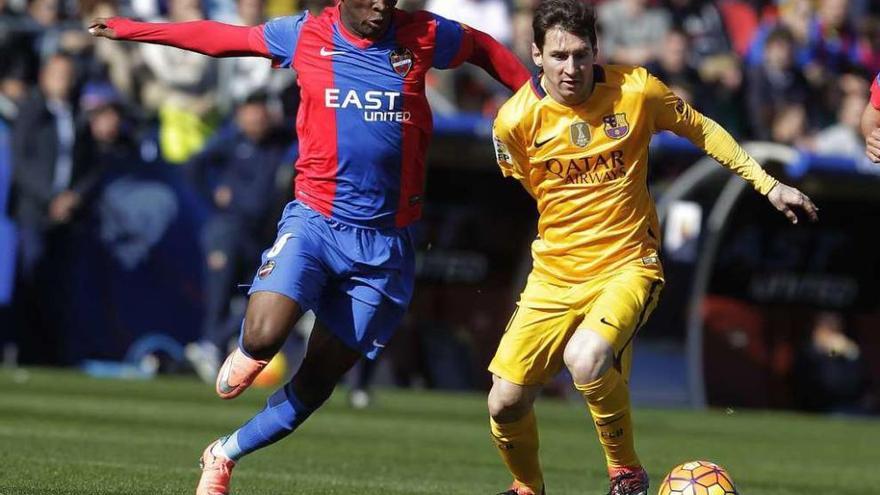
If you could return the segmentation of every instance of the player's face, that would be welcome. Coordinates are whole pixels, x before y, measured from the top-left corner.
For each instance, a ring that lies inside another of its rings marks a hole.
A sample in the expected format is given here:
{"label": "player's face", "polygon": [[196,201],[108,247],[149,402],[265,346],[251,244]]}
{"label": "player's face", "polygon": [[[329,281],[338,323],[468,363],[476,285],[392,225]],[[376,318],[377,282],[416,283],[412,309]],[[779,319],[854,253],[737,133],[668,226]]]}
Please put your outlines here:
{"label": "player's face", "polygon": [[596,53],[590,41],[559,28],[551,28],[545,35],[544,45],[542,51],[533,43],[532,50],[533,60],[544,72],[544,86],[546,90],[554,100],[567,105],[578,105],[587,99],[592,91],[593,79],[593,66],[596,57]]}
{"label": "player's face", "polygon": [[397,0],[341,0],[341,9],[342,19],[346,26],[362,37],[370,39],[377,39],[385,33],[392,19],[393,13]]}

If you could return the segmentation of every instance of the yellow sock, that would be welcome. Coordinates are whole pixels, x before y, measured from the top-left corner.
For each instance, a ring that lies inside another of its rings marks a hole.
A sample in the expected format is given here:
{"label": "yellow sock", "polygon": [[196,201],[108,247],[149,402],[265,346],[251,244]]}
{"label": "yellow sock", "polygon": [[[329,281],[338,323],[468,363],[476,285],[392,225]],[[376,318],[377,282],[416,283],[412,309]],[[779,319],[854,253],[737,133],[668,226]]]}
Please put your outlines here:
{"label": "yellow sock", "polygon": [[612,368],[596,381],[583,385],[575,384],[576,388],[584,395],[605,453],[607,465],[611,467],[632,466],[640,466],[640,462],[635,452],[633,431],[631,418],[628,386],[616,368]]}
{"label": "yellow sock", "polygon": [[543,478],[538,456],[539,442],[536,417],[533,409],[526,416],[514,422],[499,424],[490,418],[491,433],[502,459],[517,482],[528,487],[538,495],[542,494]]}

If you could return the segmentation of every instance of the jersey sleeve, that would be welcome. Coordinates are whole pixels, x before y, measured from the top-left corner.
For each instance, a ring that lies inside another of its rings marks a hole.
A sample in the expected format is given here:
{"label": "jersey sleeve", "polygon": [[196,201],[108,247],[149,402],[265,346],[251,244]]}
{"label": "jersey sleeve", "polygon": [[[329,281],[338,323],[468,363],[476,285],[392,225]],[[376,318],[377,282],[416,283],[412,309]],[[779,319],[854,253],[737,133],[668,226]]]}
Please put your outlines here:
{"label": "jersey sleeve", "polygon": [[880,73],[878,73],[873,82],[871,86],[871,93],[870,100],[871,104],[875,109],[880,110]]}
{"label": "jersey sleeve", "polygon": [[506,177],[512,177],[522,181],[526,179],[529,162],[525,144],[516,134],[516,130],[511,124],[510,126],[500,114],[494,121],[493,130],[493,142],[495,151],[496,159],[502,173]]}
{"label": "jersey sleeve", "polygon": [[308,11],[304,11],[300,15],[280,17],[266,22],[263,26],[263,33],[265,44],[272,58],[274,67],[283,68],[288,68],[293,66],[295,54],[301,30],[303,25],[308,18]]}
{"label": "jersey sleeve", "polygon": [[704,116],[675,94],[663,82],[648,73],[645,89],[646,104],[654,118],[654,130],[668,130],[689,140],[721,164],[747,181],[760,193],[765,195],[779,182],[768,174],[762,168],[736,141],[728,132],[710,118]]}
{"label": "jersey sleeve", "polygon": [[469,30],[460,23],[432,13],[433,21],[436,25],[435,34],[435,47],[432,67],[439,69],[447,69],[459,66],[469,58],[473,51],[473,37]]}

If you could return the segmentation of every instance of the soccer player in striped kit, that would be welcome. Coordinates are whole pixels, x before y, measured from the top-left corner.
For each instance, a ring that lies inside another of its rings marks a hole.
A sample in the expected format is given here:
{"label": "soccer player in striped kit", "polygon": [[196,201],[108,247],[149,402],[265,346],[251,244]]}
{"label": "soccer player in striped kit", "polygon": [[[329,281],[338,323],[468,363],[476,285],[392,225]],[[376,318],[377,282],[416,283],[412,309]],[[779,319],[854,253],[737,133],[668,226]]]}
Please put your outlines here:
{"label": "soccer player in striped kit", "polygon": [[202,456],[203,471],[196,495],[228,494],[231,471],[241,457],[289,435],[330,396],[337,382],[362,356],[373,360],[389,340],[410,301],[414,279],[414,248],[410,226],[420,217],[424,196],[425,156],[432,129],[431,113],[425,94],[425,75],[430,68],[449,69],[466,62],[478,65],[513,91],[529,79],[529,74],[516,57],[489,36],[464,25],[423,11],[409,13],[395,8],[395,0],[342,0],[315,17],[307,13],[275,19],[257,27],[238,27],[210,21],[165,24],[135,22],[124,18],[96,19],[90,28],[93,35],[116,39],[160,43],[216,56],[258,56],[271,59],[275,67],[295,69],[303,97],[296,124],[300,145],[294,200],[284,210],[274,245],[264,253],[252,286],[238,348],[228,357],[218,373],[217,392],[223,399],[238,396],[277,352],[303,311],[314,310],[318,318],[302,365],[290,382],[268,399],[266,407],[238,430],[208,445]]}

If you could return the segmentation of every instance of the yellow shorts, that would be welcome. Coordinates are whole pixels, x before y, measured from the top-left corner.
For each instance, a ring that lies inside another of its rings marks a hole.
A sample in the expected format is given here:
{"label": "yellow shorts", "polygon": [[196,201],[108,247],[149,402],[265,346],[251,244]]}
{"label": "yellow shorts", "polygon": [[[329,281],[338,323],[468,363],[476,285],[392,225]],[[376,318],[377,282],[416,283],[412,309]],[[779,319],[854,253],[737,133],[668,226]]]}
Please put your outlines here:
{"label": "yellow shorts", "polygon": [[625,378],[629,376],[632,352],[631,342],[636,332],[655,308],[664,282],[660,265],[646,266],[639,262],[608,274],[596,277],[584,283],[575,285],[560,283],[532,273],[503,335],[488,371],[510,382],[522,385],[544,384],[553,378],[563,365],[563,350],[576,329],[589,329],[602,335],[614,348],[616,362]]}

